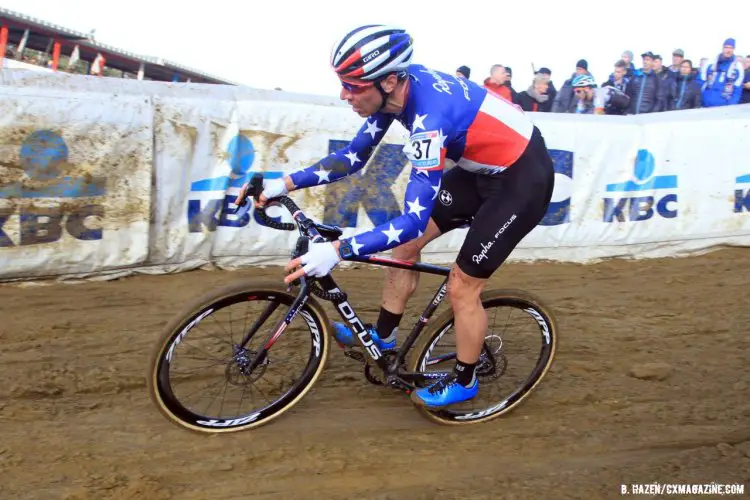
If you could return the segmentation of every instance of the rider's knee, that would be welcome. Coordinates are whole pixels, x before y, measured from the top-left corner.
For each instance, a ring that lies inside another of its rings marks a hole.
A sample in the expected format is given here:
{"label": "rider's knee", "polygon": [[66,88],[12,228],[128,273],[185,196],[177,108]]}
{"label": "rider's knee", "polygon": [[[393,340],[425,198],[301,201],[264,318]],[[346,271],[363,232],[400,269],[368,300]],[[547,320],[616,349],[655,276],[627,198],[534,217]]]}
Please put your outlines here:
{"label": "rider's knee", "polygon": [[450,272],[447,290],[449,299],[453,308],[459,307],[466,304],[472,304],[478,301],[486,283],[486,280],[470,276],[464,272],[455,264]]}

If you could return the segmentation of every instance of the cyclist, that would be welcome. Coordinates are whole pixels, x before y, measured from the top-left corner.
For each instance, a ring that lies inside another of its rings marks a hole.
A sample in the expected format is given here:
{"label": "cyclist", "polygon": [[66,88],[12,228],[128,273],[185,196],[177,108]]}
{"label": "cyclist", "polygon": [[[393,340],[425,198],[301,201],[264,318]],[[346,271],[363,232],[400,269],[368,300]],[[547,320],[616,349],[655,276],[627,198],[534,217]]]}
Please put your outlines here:
{"label": "cyclist", "polygon": [[585,74],[583,75],[578,75],[573,79],[572,84],[575,96],[575,100],[571,107],[570,113],[585,114],[607,114],[607,109],[625,111],[630,101],[630,97],[622,91],[613,86],[597,87],[595,82],[591,76]]}
{"label": "cyclist", "polygon": [[[474,398],[479,390],[475,372],[487,329],[487,316],[479,298],[487,280],[517,245],[544,217],[553,192],[554,168],[541,133],[519,107],[470,81],[412,63],[412,37],[402,29],[383,25],[365,25],[346,34],[333,46],[330,62],[342,85],[340,96],[366,121],[350,144],[309,167],[278,179],[267,180],[256,206],[263,207],[268,200],[298,189],[334,182],[363,168],[394,119],[411,132],[403,151],[413,165],[405,192],[405,213],[373,229],[334,242],[311,243],[307,253],[287,263],[286,271],[297,270],[284,278],[287,284],[305,274],[318,277],[328,274],[340,261],[355,255],[366,255],[393,249],[392,257],[413,262],[420,258],[421,249],[436,237],[472,221],[449,277],[448,294],[455,317],[457,360],[453,373],[429,387],[412,392],[414,402],[434,409]],[[373,338],[382,351],[396,347],[396,332],[406,304],[418,285],[418,272],[388,268],[382,298],[382,305]],[[337,338],[352,337],[347,325],[335,324]],[[446,159],[457,165],[443,175]],[[237,203],[245,197],[245,185],[237,199]]]}

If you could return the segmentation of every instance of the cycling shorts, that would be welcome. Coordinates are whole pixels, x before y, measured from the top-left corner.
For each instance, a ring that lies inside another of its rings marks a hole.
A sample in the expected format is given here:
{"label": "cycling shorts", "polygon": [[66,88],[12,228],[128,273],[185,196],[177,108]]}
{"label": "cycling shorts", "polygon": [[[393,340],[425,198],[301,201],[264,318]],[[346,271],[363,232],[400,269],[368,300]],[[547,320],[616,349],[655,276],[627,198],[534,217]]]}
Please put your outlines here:
{"label": "cycling shorts", "polygon": [[456,262],[461,270],[471,277],[487,279],[495,272],[524,237],[543,219],[550,202],[554,185],[554,174],[553,163],[539,129],[534,127],[533,134],[524,152],[516,162],[496,176],[491,176],[469,172],[457,166],[445,172],[431,217],[443,234],[454,229],[470,225]]}

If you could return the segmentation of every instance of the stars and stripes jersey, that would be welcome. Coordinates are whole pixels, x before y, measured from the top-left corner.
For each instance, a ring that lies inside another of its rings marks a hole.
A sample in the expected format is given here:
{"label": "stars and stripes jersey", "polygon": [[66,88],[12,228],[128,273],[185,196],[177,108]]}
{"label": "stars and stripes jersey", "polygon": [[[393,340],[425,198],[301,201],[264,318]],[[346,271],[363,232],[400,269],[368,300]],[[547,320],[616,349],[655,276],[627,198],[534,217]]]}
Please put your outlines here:
{"label": "stars and stripes jersey", "polygon": [[535,126],[521,109],[497,94],[472,82],[414,64],[408,68],[409,85],[407,101],[402,112],[397,115],[378,112],[369,117],[348,146],[332,153],[313,165],[290,175],[296,189],[334,182],[363,168],[393,121],[397,119],[411,134],[403,149],[412,166],[405,192],[404,213],[389,222],[347,239],[356,255],[367,255],[390,249],[422,235],[437,198],[446,158],[452,160],[456,166],[481,175],[496,176],[515,162],[525,150]]}

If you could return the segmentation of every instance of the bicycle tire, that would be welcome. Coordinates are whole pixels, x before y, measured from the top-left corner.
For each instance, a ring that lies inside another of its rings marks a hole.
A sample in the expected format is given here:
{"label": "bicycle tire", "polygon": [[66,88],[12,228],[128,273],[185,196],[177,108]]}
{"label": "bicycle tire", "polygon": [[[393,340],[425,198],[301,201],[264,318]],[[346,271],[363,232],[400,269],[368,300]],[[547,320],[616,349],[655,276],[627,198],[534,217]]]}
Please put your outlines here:
{"label": "bicycle tire", "polygon": [[[543,338],[543,348],[531,377],[527,377],[524,384],[504,400],[486,410],[467,412],[453,412],[449,407],[438,409],[430,409],[413,402],[422,415],[434,422],[446,425],[468,425],[490,421],[508,413],[519,406],[536,388],[546,375],[555,358],[559,333],[556,320],[550,308],[538,297],[526,291],[514,289],[496,289],[483,292],[480,299],[485,309],[504,305],[518,308],[525,311],[536,320]],[[422,365],[422,361],[437,337],[453,326],[454,315],[451,308],[434,320],[428,328],[424,330],[416,341],[408,357],[407,366],[410,371],[419,372]],[[549,338],[544,337],[545,326],[548,333]],[[530,313],[528,309],[535,311],[537,315]]]}
{"label": "bicycle tire", "polygon": [[290,306],[296,297],[277,284],[242,280],[208,292],[197,298],[175,315],[162,330],[156,343],[152,350],[148,367],[147,380],[150,396],[157,409],[168,420],[179,427],[204,434],[226,433],[248,430],[270,423],[293,407],[307,394],[325,368],[330,350],[330,324],[324,309],[313,297],[309,297],[297,313],[307,322],[314,338],[314,326],[317,330],[320,349],[315,349],[315,337],[312,342],[310,358],[302,375],[285,394],[265,408],[234,419],[217,419],[196,414],[179,403],[169,387],[164,386],[168,381],[168,373],[165,380],[164,371],[170,349],[180,341],[174,342],[179,335],[181,340],[192,327],[191,323],[214,306],[245,295],[247,300],[270,297],[277,298],[284,305]]}

